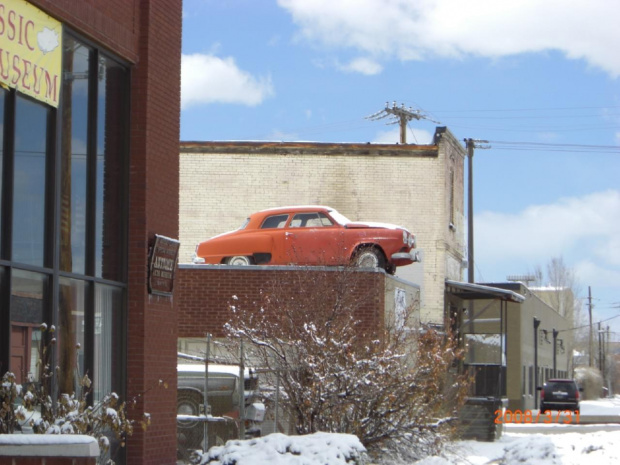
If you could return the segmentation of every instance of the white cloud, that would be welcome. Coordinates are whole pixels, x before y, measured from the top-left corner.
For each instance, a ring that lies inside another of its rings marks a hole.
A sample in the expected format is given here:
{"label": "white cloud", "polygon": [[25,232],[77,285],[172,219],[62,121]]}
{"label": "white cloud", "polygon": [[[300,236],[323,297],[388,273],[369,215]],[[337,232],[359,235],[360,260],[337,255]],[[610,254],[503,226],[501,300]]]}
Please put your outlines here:
{"label": "white cloud", "polygon": [[367,75],[375,75],[381,73],[383,67],[376,61],[372,59],[366,58],[357,58],[344,65],[337,66],[342,70],[350,72],[356,72]]}
{"label": "white cloud", "polygon": [[[381,144],[395,144],[400,142],[400,128],[398,127],[394,129],[385,131],[379,131],[372,143]],[[430,144],[433,139],[433,134],[424,130],[413,129],[413,135],[412,132],[409,128],[407,134],[407,143],[412,144]]]}
{"label": "white cloud", "polygon": [[[531,206],[520,212],[513,214],[490,212],[483,212],[475,216],[475,248],[476,262],[492,268],[504,263],[505,272],[509,273],[525,263],[531,265],[547,263],[550,258],[560,256],[567,257],[570,262],[583,264],[583,271],[591,270],[593,265],[614,275],[620,274],[620,240],[617,235],[620,230],[620,190],[609,190],[579,197],[563,198],[552,204]],[[586,266],[589,261],[592,265]]]}
{"label": "white cloud", "polygon": [[193,105],[217,103],[230,103],[254,106],[259,104],[274,93],[270,77],[255,77],[249,73],[238,68],[233,58],[220,58],[213,55],[194,54],[192,55],[182,55],[181,92],[181,105],[183,109]]}
{"label": "white cloud", "polygon": [[597,286],[604,287],[617,287],[620,282],[620,270],[603,267],[589,260],[584,260],[576,263],[574,267],[575,274],[579,278],[580,282],[587,283],[596,283]]}
{"label": "white cloud", "polygon": [[493,58],[524,53],[557,50],[572,59],[583,59],[592,66],[603,70],[614,77],[620,76],[620,56],[615,49],[620,40],[620,29],[617,25],[617,19],[620,15],[620,3],[616,0],[522,0],[511,2],[491,0],[316,0],[278,0],[279,5],[290,13],[299,28],[299,38],[326,46],[360,51],[376,60],[418,60],[433,56],[459,58],[470,54]]}

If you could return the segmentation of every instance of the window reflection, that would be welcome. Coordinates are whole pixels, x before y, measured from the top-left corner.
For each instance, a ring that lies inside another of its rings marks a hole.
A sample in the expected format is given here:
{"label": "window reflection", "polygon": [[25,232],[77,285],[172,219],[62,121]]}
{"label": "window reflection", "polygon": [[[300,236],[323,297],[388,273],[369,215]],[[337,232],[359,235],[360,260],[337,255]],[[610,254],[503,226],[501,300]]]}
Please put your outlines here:
{"label": "window reflection", "polygon": [[47,291],[47,277],[41,274],[14,269],[12,273],[11,304],[10,318],[11,324],[11,371],[16,375],[18,384],[28,381],[40,381],[42,365],[38,362],[42,357],[43,348],[42,346],[40,326],[45,320],[45,306]]}
{"label": "window reflection", "polygon": [[119,384],[120,362],[121,358],[120,347],[121,336],[119,328],[121,328],[120,315],[123,293],[121,289],[109,286],[97,285],[95,292],[94,337],[94,358],[93,391],[94,401],[100,400],[114,389]]}
{"label": "window reflection", "polygon": [[110,59],[102,58],[99,64],[97,140],[97,167],[95,252],[96,276],[121,282],[124,278],[121,258],[124,254],[125,223],[123,201],[126,197],[123,174],[127,120],[125,90],[127,86],[127,70]]}
{"label": "window reflection", "polygon": [[84,338],[86,322],[84,305],[86,288],[85,282],[73,279],[60,278],[59,305],[59,316],[57,330],[57,344],[59,352],[59,386],[60,392],[67,393],[79,392],[77,383],[85,373],[84,344]]}
{"label": "window reflection", "polygon": [[[53,378],[57,392],[68,393],[77,392],[80,379],[86,374],[93,380],[95,400],[122,387],[123,333],[120,322],[125,303],[127,172],[129,74],[127,69],[65,34],[64,41],[62,102],[57,110],[12,91],[0,88],[0,190],[12,186],[4,200],[12,203],[12,216],[3,211],[0,228],[13,233],[0,235],[8,266],[0,269],[0,364],[14,372],[20,382],[41,380],[41,358],[58,368]],[[51,327],[53,321],[55,326],[53,355],[45,346],[50,344],[50,337],[41,328],[42,322]],[[100,284],[97,278],[105,278],[106,285]],[[3,163],[12,169],[2,172]],[[11,151],[2,152],[5,144]]]}
{"label": "window reflection", "polygon": [[39,104],[18,96],[16,100],[14,173],[12,255],[13,260],[24,263],[37,266],[44,266],[45,191],[46,183],[47,123],[49,111],[49,107]]}
{"label": "window reflection", "polygon": [[63,105],[62,115],[63,125],[61,160],[62,179],[61,184],[61,229],[60,270],[83,274],[85,271],[86,248],[87,188],[87,149],[88,127],[88,103],[89,49],[73,39],[69,37],[65,42],[64,52]]}
{"label": "window reflection", "polygon": [[[2,198],[2,190],[3,166],[4,160],[3,156],[4,138],[4,113],[5,99],[6,91],[0,88],[0,203]],[[2,216],[4,215],[0,215],[0,245],[2,242],[2,223],[3,225]],[[2,209],[0,204],[0,213]]]}

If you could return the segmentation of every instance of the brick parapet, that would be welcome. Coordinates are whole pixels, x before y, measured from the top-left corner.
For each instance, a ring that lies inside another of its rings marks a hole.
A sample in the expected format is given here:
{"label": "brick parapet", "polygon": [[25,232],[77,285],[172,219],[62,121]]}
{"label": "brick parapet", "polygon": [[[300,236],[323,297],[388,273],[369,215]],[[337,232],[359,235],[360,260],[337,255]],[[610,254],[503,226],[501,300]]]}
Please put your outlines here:
{"label": "brick parapet", "polygon": [[207,334],[211,334],[216,338],[225,336],[224,326],[231,318],[231,305],[259,311],[264,307],[264,299],[269,298],[271,293],[278,293],[278,299],[301,298],[306,300],[310,312],[313,307],[313,293],[321,291],[321,302],[332,291],[335,296],[339,286],[346,285],[347,291],[360,297],[355,300],[355,316],[360,322],[360,331],[377,331],[384,327],[385,297],[385,274],[381,272],[365,271],[350,273],[350,277],[346,277],[346,283],[342,284],[342,270],[334,268],[316,268],[257,266],[248,267],[226,266],[179,266],[176,277],[176,288],[175,297],[178,308],[179,338],[203,338]]}

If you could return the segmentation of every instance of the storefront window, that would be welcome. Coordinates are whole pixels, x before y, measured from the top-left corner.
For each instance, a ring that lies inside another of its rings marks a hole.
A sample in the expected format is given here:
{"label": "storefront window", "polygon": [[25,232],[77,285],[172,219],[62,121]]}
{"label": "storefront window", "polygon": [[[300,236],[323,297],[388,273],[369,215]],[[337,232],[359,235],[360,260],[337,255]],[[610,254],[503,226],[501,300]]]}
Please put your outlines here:
{"label": "storefront window", "polygon": [[125,226],[123,214],[123,200],[126,195],[123,189],[124,183],[122,156],[125,150],[127,118],[125,91],[127,79],[127,70],[110,59],[102,58],[99,63],[98,80],[97,157],[96,212],[95,245],[95,267],[96,276],[117,281],[123,280],[122,261],[118,260],[124,249],[124,234]]}
{"label": "storefront window", "polygon": [[[4,117],[5,99],[6,91],[0,88],[0,201],[2,197],[1,193],[2,191],[3,180],[2,182],[3,174],[2,176],[4,159],[3,155],[4,149]],[[0,215],[0,245],[2,242],[2,223],[3,225],[2,217],[5,215]],[[0,204],[0,212],[2,209],[1,202]]]}
{"label": "storefront window", "polygon": [[73,279],[61,278],[59,292],[59,314],[57,330],[57,344],[59,352],[59,391],[68,393],[77,392],[78,382],[85,373],[85,340],[84,335],[87,323],[85,312],[85,305],[86,287],[84,282]]}
{"label": "storefront window", "polygon": [[87,207],[87,158],[88,136],[88,95],[90,50],[69,36],[65,41],[63,84],[63,98],[62,115],[63,127],[61,157],[62,176],[61,187],[61,225],[60,270],[81,274],[85,274]]}
{"label": "storefront window", "polygon": [[[0,263],[0,376],[8,368],[16,374],[20,382],[40,379],[40,358],[49,357],[50,366],[58,368],[53,388],[60,393],[77,393],[80,379],[87,374],[93,382],[93,395],[90,399],[99,400],[111,391],[121,392],[124,382],[124,321],[126,287],[127,215],[129,76],[127,68],[104,54],[94,45],[78,39],[66,30],[63,37],[62,91],[58,109],[25,96],[17,89],[0,89],[0,189],[2,254]],[[42,328],[43,323],[54,327],[55,350],[43,352],[51,337]]]}
{"label": "storefront window", "polygon": [[48,295],[48,277],[43,274],[14,269],[12,273],[12,283],[10,304],[11,336],[11,371],[17,376],[17,382],[36,381],[40,380],[42,367],[38,362],[43,356],[44,350],[49,357],[49,350],[41,346],[41,335],[40,328],[46,319],[46,308]]}
{"label": "storefront window", "polygon": [[17,96],[15,115],[13,201],[12,259],[17,262],[38,266],[44,266],[44,251],[46,195],[47,139],[48,135],[47,131],[49,114],[51,110],[46,105],[34,102],[24,97]]}
{"label": "storefront window", "polygon": [[122,336],[120,328],[122,328],[120,318],[123,299],[123,290],[115,287],[103,285],[97,285],[95,289],[94,340],[94,376],[93,397],[95,401],[100,400],[114,388],[119,382],[120,366],[121,360],[120,343]]}

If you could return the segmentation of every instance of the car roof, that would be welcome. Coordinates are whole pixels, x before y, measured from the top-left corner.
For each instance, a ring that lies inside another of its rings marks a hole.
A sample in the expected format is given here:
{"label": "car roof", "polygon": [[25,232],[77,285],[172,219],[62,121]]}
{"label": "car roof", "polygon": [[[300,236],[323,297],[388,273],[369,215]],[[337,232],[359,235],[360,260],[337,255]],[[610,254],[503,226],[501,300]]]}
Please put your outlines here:
{"label": "car roof", "polygon": [[577,382],[573,379],[566,379],[552,378],[554,379],[549,379],[545,381],[548,382],[563,382],[569,383]]}
{"label": "car roof", "polygon": [[262,216],[268,214],[288,213],[293,212],[304,212],[327,211],[333,211],[334,209],[330,207],[326,206],[314,205],[301,205],[299,206],[286,206],[273,208],[262,210],[251,216],[259,214]]}

